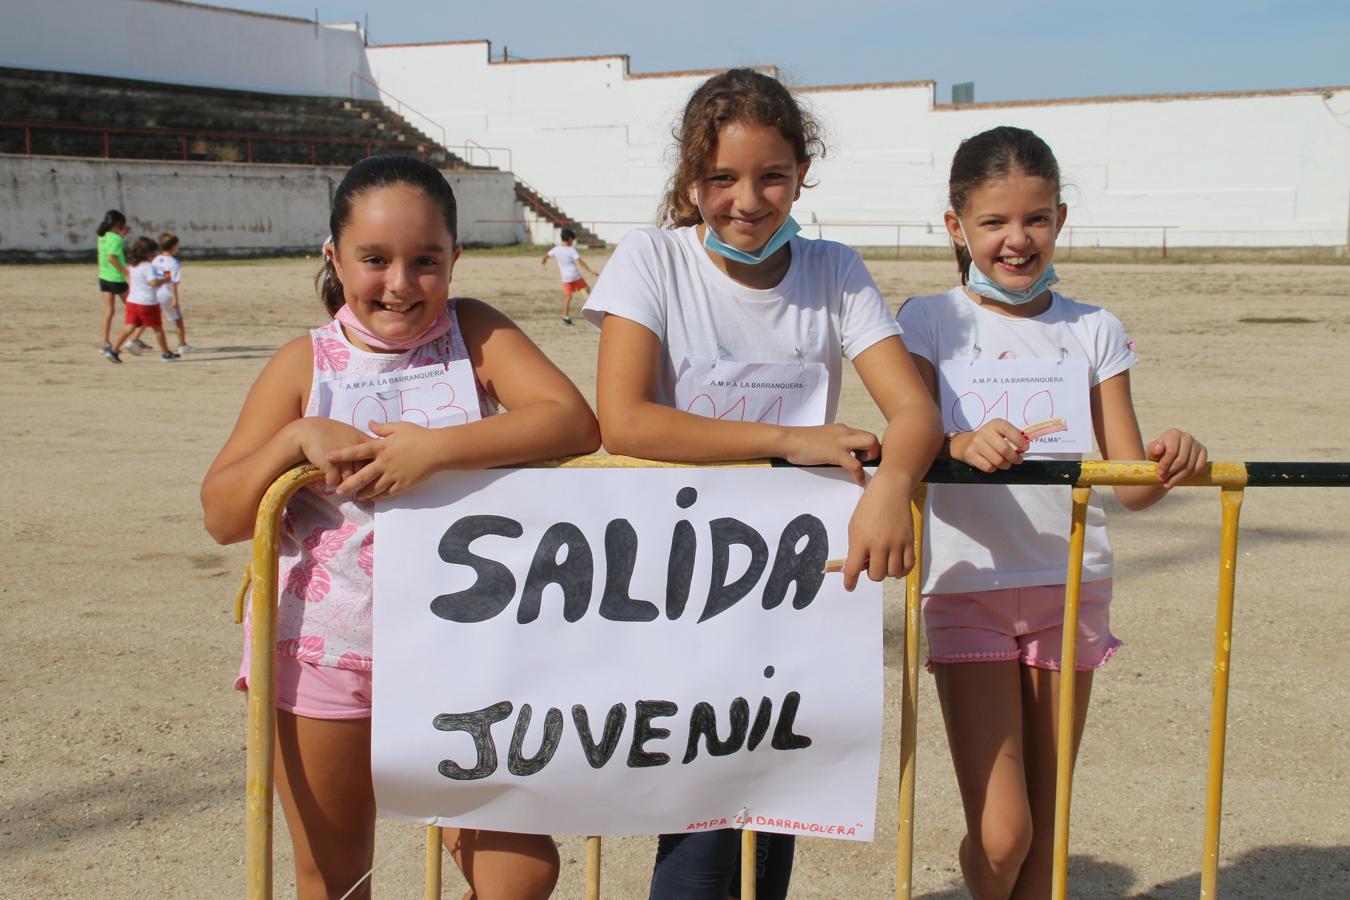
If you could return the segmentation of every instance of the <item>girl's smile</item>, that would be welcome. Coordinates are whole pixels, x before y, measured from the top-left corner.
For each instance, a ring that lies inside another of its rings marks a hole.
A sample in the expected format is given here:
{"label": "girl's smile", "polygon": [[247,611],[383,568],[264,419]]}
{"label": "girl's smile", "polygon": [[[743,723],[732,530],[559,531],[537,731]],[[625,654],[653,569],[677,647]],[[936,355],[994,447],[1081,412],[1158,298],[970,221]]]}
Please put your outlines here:
{"label": "girl's smile", "polygon": [[[435,202],[421,190],[401,184],[369,190],[353,202],[350,220],[341,237],[341,245],[330,250],[348,307],[367,330],[394,345],[420,333],[437,319],[449,294],[450,279],[459,251]],[[353,334],[347,336],[361,349],[374,350]]]}

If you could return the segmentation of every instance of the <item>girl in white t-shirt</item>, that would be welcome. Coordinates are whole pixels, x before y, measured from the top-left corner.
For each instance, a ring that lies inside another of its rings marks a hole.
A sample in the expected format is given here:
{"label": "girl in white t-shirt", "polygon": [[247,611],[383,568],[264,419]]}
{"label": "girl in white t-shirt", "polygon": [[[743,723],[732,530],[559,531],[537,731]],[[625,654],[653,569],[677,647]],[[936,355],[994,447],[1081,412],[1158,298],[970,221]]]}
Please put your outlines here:
{"label": "girl in white t-shirt", "polygon": [[[609,452],[651,459],[702,462],[778,457],[800,464],[837,464],[867,486],[850,523],[843,582],[850,590],[864,571],[875,581],[904,575],[914,564],[908,501],[942,441],[937,412],[910,359],[895,321],[857,253],[842,244],[800,238],[790,213],[821,143],[816,124],[782,85],[767,75],[741,68],[712,77],[692,94],[677,132],[678,163],[661,213],[666,227],[633,231],[617,247],[582,312],[601,328],[597,396],[603,443]],[[739,840],[736,831],[662,835],[651,890],[652,899],[725,900],[737,887]],[[835,421],[844,356],[849,358],[888,422],[883,438]],[[759,900],[784,897],[791,866],[792,838],[774,835],[760,868]],[[869,480],[861,463],[876,459],[884,447],[884,457]],[[772,387],[759,393],[728,385],[748,382]]]}
{"label": "girl in white t-shirt", "polygon": [[[1169,428],[1145,448],[1132,404],[1128,370],[1137,360],[1121,323],[1108,312],[1052,292],[1054,242],[1067,217],[1056,160],[1047,144],[1030,131],[1004,125],[963,141],[953,159],[945,223],[955,246],[962,285],[945,294],[910,299],[897,315],[921,376],[941,407],[948,435],[944,452],[984,472],[1010,468],[1030,456],[1076,460],[1095,441],[1104,459],[1155,461],[1162,486],[1116,486],[1116,498],[1129,509],[1144,509],[1205,468],[1207,450],[1188,433]],[[975,900],[1049,896],[1052,864],[1058,695],[1071,488],[1064,486],[932,485],[930,492],[924,607],[929,652],[966,816],[967,833],[959,848],[960,869]],[[1088,514],[1075,679],[1074,753],[1082,737],[1094,669],[1102,665],[1120,644],[1109,630],[1112,561],[1100,499],[1093,498]]]}

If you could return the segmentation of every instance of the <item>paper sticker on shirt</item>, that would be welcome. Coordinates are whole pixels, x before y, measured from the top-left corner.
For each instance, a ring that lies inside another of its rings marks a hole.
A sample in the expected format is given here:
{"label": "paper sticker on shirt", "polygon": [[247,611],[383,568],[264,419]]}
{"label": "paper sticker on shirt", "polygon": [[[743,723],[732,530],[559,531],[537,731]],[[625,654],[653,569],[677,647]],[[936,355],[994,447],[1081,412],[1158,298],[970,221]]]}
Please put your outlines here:
{"label": "paper sticker on shirt", "polygon": [[824,424],[828,398],[828,375],[825,365],[818,362],[764,363],[700,360],[685,360],[676,384],[676,404],[679,409],[706,417],[736,421],[808,426]]}
{"label": "paper sticker on shirt", "polygon": [[481,419],[476,383],[471,363],[467,360],[456,360],[447,365],[435,364],[381,374],[357,376],[347,379],[319,383],[316,387],[324,390],[328,404],[327,417],[350,424],[370,435],[368,426],[371,421],[386,423],[402,421],[433,428],[464,424]]}
{"label": "paper sticker on shirt", "polygon": [[945,431],[973,432],[995,418],[1005,419],[1032,437],[1030,453],[1084,453],[1092,451],[1092,424],[1089,399],[1087,362],[1079,357],[1059,360],[1034,359],[970,360],[945,360],[940,367],[940,402]]}

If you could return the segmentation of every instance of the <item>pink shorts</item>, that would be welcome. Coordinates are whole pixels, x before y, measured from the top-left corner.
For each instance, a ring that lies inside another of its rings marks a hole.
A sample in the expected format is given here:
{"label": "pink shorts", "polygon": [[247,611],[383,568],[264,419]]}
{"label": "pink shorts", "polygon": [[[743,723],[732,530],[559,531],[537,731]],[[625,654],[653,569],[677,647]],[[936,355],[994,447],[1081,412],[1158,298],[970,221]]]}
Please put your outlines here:
{"label": "pink shorts", "polygon": [[[318,665],[288,657],[277,656],[275,661],[274,678],[276,689],[275,705],[278,709],[308,718],[338,720],[369,718],[371,714],[372,672]],[[246,641],[239,673],[234,683],[235,690],[246,691],[251,654]]]}
{"label": "pink shorts", "polygon": [[[934,664],[1015,660],[1032,667],[1055,670],[1061,669],[1065,584],[989,590],[980,592],[924,595],[922,606],[929,649],[927,668],[931,672]],[[1109,608],[1112,590],[1111,579],[1082,583],[1080,594],[1076,670],[1087,671],[1098,668],[1108,661],[1122,644],[1109,630]]]}

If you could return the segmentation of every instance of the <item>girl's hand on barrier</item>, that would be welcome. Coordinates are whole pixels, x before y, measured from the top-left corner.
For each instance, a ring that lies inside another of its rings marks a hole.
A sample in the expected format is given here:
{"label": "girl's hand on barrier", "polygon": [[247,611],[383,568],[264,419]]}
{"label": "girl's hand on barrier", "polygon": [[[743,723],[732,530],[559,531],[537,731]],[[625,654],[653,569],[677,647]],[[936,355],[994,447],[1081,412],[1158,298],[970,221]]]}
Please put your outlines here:
{"label": "girl's hand on barrier", "polygon": [[880,442],[874,434],[839,423],[819,426],[789,427],[783,455],[789,462],[800,465],[834,464],[846,469],[860,486],[864,486],[867,480],[861,463],[877,459],[880,454]]}
{"label": "girl's hand on barrier", "polygon": [[843,569],[843,586],[848,592],[853,590],[861,573],[865,571],[872,581],[881,581],[888,576],[898,578],[905,576],[914,567],[913,526],[910,507],[914,489],[879,471],[871,479],[850,520],[848,552]]}
{"label": "girl's hand on barrier", "polygon": [[307,417],[294,421],[290,427],[295,429],[295,436],[301,452],[309,462],[323,471],[327,487],[335,487],[354,473],[359,466],[344,466],[329,460],[333,451],[367,440],[365,434],[348,424],[327,418]]}
{"label": "girl's hand on barrier", "polygon": [[440,439],[436,432],[440,429],[430,429],[407,422],[383,423],[372,421],[369,427],[377,435],[376,439],[363,438],[360,443],[329,453],[328,458],[333,465],[348,465],[357,467],[338,485],[337,494],[363,501],[393,496],[410,488],[437,470],[438,456],[436,450]]}
{"label": "girl's hand on barrier", "polygon": [[1207,448],[1188,433],[1172,428],[1166,431],[1147,447],[1147,458],[1157,463],[1157,476],[1163,480],[1163,487],[1168,489],[1203,472],[1207,463]]}
{"label": "girl's hand on barrier", "polygon": [[993,419],[974,432],[961,433],[951,438],[949,452],[952,458],[959,460],[983,472],[991,473],[999,469],[1006,470],[1022,461],[1022,454],[1030,447],[1030,441],[1024,433],[1005,419]]}

